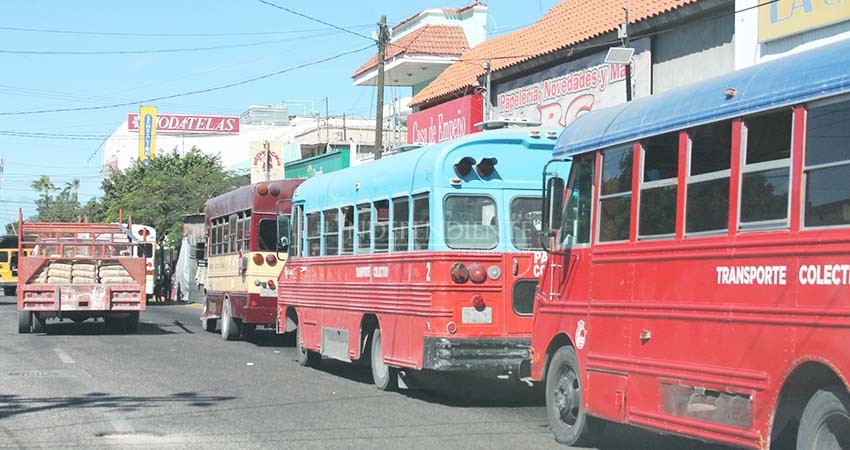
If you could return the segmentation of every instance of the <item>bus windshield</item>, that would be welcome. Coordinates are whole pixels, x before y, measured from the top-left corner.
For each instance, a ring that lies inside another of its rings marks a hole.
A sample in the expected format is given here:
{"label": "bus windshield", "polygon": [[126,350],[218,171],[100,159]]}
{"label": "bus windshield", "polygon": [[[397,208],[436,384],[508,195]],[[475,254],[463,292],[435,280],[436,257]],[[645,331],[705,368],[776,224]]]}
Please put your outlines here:
{"label": "bus windshield", "polygon": [[562,247],[570,247],[576,244],[587,244],[590,240],[591,214],[594,159],[591,155],[587,157],[573,159],[568,189],[569,192],[563,215],[563,221],[560,232],[560,239]]}
{"label": "bus windshield", "polygon": [[542,200],[538,197],[517,197],[512,200],[511,205],[511,238],[515,247],[520,250],[533,250],[540,249],[539,234],[541,230],[542,218]]}
{"label": "bus windshield", "polygon": [[468,195],[451,195],[445,199],[446,244],[452,249],[491,249],[496,247],[499,239],[498,230],[498,219],[495,201],[491,197]]}
{"label": "bus windshield", "polygon": [[261,251],[276,251],[277,227],[277,219],[262,219],[259,221],[258,234],[258,246]]}
{"label": "bus windshield", "polygon": [[145,244],[139,244],[137,248],[137,257],[153,258],[153,243],[147,243]]}

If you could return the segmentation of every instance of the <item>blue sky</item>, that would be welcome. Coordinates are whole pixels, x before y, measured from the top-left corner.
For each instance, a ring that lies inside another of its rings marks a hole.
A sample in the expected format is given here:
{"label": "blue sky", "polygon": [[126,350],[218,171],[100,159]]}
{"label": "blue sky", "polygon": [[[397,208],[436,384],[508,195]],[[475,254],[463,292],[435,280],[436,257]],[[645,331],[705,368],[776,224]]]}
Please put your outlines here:
{"label": "blue sky", "polygon": [[[208,1],[194,0],[149,0],[144,2],[29,0],[5,0],[0,27],[129,33],[139,33],[147,36],[109,36],[0,30],[0,113],[32,110],[100,105],[145,99],[220,85],[261,75],[369,45],[369,41],[325,27],[253,0]],[[375,52],[370,50],[329,62],[234,88],[155,103],[162,112],[181,113],[238,114],[251,104],[278,104],[283,100],[315,100],[317,105],[326,96],[330,97],[330,113],[368,116],[374,112],[372,88],[352,87],[350,75]],[[100,195],[100,140],[40,139],[0,135],[0,154],[6,161],[0,195],[0,222],[17,216],[17,209],[23,206],[25,215],[33,214],[36,194],[29,186],[32,180],[45,173],[60,187],[75,177],[81,178],[81,201]],[[278,4],[369,36],[381,14],[387,15],[390,26],[425,8],[463,6],[467,0],[352,1],[348,0],[304,1],[272,0]],[[109,135],[136,106],[102,110],[28,115],[0,115],[0,131]],[[492,0],[489,4],[491,33],[531,24],[557,0]],[[7,53],[11,51],[116,51],[191,48],[267,42],[260,45],[196,52],[108,55],[56,55]],[[268,31],[283,32],[287,34],[228,36],[149,36],[158,33],[247,33]]]}

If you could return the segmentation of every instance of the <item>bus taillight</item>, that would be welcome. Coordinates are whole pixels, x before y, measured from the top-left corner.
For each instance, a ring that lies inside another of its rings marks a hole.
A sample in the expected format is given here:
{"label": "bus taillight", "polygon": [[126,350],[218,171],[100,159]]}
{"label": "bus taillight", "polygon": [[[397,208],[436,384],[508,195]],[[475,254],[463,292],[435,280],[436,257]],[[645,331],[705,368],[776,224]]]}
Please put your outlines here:
{"label": "bus taillight", "polygon": [[281,190],[279,185],[275,183],[276,184],[272,184],[269,188],[269,193],[270,191],[271,195],[276,197],[280,195]]}
{"label": "bus taillight", "polygon": [[266,261],[269,266],[275,266],[277,262],[277,259],[275,255],[274,254],[270,254],[266,256]]}
{"label": "bus taillight", "polygon": [[253,259],[254,264],[260,266],[263,264],[264,258],[262,254],[256,253],[258,254],[254,254],[252,259]]}
{"label": "bus taillight", "polygon": [[486,270],[482,264],[475,263],[475,264],[470,265],[469,270],[469,279],[475,283],[482,283],[486,280],[487,274]]}
{"label": "bus taillight", "polygon": [[462,263],[455,263],[452,267],[450,271],[450,275],[452,279],[455,283],[464,283],[468,280],[469,272],[466,266]]}
{"label": "bus taillight", "polygon": [[257,193],[262,196],[264,196],[268,194],[269,190],[268,185],[264,183],[259,183],[257,186]]}
{"label": "bus taillight", "polygon": [[269,289],[273,290],[277,287],[276,286],[273,280],[268,280],[267,284],[268,288]]}
{"label": "bus taillight", "polygon": [[486,306],[485,300],[484,299],[481,295],[477,294],[472,297],[472,304],[476,311],[480,312],[485,310]]}

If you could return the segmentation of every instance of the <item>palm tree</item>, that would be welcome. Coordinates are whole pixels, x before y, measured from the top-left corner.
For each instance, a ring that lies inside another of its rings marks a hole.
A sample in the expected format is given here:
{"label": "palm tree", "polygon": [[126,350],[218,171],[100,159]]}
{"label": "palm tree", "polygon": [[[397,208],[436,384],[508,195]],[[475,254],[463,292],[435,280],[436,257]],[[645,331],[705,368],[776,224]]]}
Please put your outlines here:
{"label": "palm tree", "polygon": [[50,180],[48,176],[42,175],[39,179],[35,180],[31,183],[31,187],[42,194],[45,203],[49,202],[49,198],[51,193],[56,190],[55,184]]}
{"label": "palm tree", "polygon": [[80,181],[77,177],[71,181],[66,182],[66,186],[63,190],[63,192],[68,194],[68,198],[72,203],[76,203],[78,200],[78,190],[80,186]]}

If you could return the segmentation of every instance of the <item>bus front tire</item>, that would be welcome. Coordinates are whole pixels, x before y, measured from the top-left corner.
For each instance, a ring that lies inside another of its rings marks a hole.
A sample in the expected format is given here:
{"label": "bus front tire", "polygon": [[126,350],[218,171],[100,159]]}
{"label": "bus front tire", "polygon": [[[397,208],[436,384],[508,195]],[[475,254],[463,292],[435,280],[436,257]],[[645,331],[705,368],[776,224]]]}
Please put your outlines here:
{"label": "bus front tire", "polygon": [[301,366],[310,367],[317,367],[320,363],[321,359],[321,355],[318,353],[305,348],[303,343],[300,324],[296,329],[296,343],[298,354],[298,362]]}
{"label": "bus front tire", "polygon": [[18,311],[18,334],[27,334],[32,332],[32,325],[33,321],[32,317],[32,313],[28,311]]}
{"label": "bus front tire", "polygon": [[598,428],[601,424],[595,419],[587,416],[583,405],[580,373],[576,352],[572,347],[562,347],[554,354],[548,368],[546,380],[546,392],[545,396],[548,422],[557,442],[573,446],[592,446],[598,434]]}
{"label": "bus front tire", "polygon": [[834,385],[817,391],[808,402],[801,417],[797,438],[797,450],[812,450],[824,448],[850,448],[850,397],[843,385]]}
{"label": "bus front tire", "polygon": [[221,329],[221,335],[224,340],[229,341],[236,340],[239,334],[238,326],[235,320],[232,316],[232,312],[230,300],[229,299],[224,301],[221,319],[222,320]]}
{"label": "bus front tire", "polygon": [[376,328],[372,333],[371,344],[371,369],[374,382],[377,388],[382,391],[392,391],[397,389],[398,385],[398,369],[385,364],[383,360],[382,341],[380,329]]}

